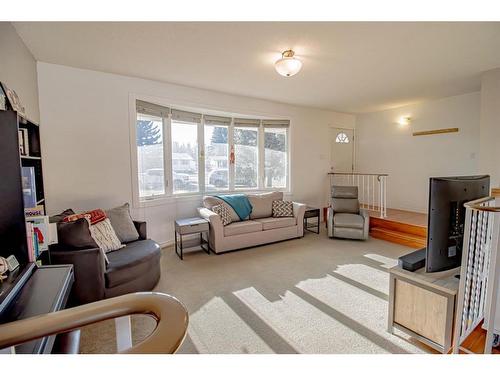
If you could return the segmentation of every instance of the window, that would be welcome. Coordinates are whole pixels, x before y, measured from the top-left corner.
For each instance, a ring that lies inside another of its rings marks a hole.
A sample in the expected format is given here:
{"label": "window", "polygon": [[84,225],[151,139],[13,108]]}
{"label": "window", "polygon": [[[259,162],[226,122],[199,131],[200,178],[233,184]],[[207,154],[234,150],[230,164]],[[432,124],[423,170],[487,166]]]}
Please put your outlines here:
{"label": "window", "polygon": [[190,193],[199,191],[198,170],[198,125],[201,121],[201,115],[177,110],[172,110],[171,132],[172,152],[171,154],[172,168],[173,193]]}
{"label": "window", "polygon": [[163,139],[163,121],[162,117],[143,113],[138,113],[136,123],[137,164],[138,168],[139,194],[140,198],[145,198],[165,194],[166,190],[164,174]]}
{"label": "window", "polygon": [[258,134],[260,122],[257,120],[235,119],[234,136],[235,170],[234,185],[235,189],[254,189],[258,187],[259,152],[258,145]]}
{"label": "window", "polygon": [[205,116],[204,138],[205,148],[204,157],[205,155],[205,187],[206,191],[212,191],[229,190],[229,127],[231,123],[231,118],[218,117],[212,116]]}
{"label": "window", "polygon": [[288,177],[288,145],[287,134],[288,130],[287,123],[276,121],[277,122],[267,121],[264,124],[264,188],[286,188]]}
{"label": "window", "polygon": [[347,134],[343,132],[341,132],[337,134],[335,142],[338,143],[348,143],[350,142],[349,138]]}
{"label": "window", "polygon": [[288,141],[289,120],[266,120],[205,115],[165,107],[136,100],[137,115],[135,125],[138,182],[137,189],[139,200],[148,200],[180,194],[211,193],[255,189],[287,189],[289,185],[289,154]]}

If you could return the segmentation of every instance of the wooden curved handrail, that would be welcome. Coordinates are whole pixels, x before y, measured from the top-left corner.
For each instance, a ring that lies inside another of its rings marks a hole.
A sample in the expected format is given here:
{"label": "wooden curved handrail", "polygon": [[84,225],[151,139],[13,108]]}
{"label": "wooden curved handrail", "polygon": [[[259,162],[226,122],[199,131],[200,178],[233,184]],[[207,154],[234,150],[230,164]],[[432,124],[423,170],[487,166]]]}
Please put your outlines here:
{"label": "wooden curved handrail", "polygon": [[382,177],[384,176],[388,176],[388,174],[386,173],[367,173],[349,172],[329,172],[328,175],[358,175],[363,176],[361,175],[370,176],[378,176]]}
{"label": "wooden curved handrail", "polygon": [[464,207],[477,211],[492,212],[500,212],[500,207],[494,206],[483,206],[482,204],[491,200],[496,199],[493,197],[486,197],[471,201],[464,204]]}
{"label": "wooden curved handrail", "polygon": [[84,326],[106,320],[134,314],[145,314],[154,318],[157,323],[154,331],[143,341],[120,353],[133,354],[158,354],[175,353],[183,341],[187,331],[188,321],[188,312],[181,302],[174,297],[163,293],[153,292],[142,292],[129,294],[80,306],[60,311],[0,325],[0,348],[9,347],[40,338],[77,329]]}

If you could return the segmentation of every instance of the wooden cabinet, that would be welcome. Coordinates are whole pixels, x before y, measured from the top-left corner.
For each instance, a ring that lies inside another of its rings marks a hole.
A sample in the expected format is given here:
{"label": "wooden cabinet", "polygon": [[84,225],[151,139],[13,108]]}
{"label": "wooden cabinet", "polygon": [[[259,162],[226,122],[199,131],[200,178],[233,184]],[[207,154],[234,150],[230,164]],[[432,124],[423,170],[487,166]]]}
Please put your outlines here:
{"label": "wooden cabinet", "polygon": [[456,277],[459,273],[460,268],[442,272],[432,273],[427,273],[422,269],[415,272],[410,272],[394,266],[390,271],[389,319],[388,328],[392,334],[393,328],[397,328],[422,342],[443,353],[447,353],[451,349],[453,328],[453,324],[455,317],[455,303],[459,285],[459,281]]}

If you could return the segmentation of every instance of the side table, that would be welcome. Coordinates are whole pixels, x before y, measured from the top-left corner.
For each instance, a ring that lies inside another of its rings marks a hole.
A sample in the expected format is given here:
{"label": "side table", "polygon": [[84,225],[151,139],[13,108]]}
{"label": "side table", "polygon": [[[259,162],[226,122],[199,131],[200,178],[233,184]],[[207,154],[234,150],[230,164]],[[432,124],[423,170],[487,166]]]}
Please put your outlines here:
{"label": "side table", "polygon": [[[314,207],[306,206],[304,217],[304,230],[318,234],[320,233],[320,209]],[[316,218],[316,222],[310,224],[307,220],[311,218]],[[316,230],[311,230],[311,228],[316,228]]]}
{"label": "side table", "polygon": [[[183,254],[185,248],[199,247],[209,255],[210,251],[208,242],[209,224],[207,220],[199,217],[192,217],[194,218],[180,219],[175,221],[175,251],[181,260],[183,260]],[[195,234],[199,234],[199,241],[193,240],[183,240],[183,235],[193,235]],[[202,236],[206,233],[207,239]]]}

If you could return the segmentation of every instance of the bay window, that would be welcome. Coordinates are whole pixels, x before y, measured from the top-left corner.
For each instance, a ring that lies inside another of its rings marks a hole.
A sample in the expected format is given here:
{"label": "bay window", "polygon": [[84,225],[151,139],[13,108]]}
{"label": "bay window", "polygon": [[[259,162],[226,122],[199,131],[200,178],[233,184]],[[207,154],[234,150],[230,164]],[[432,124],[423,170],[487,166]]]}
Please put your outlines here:
{"label": "bay window", "polygon": [[174,195],[253,190],[289,190],[289,121],[245,118],[233,118],[229,116],[206,115],[169,108],[137,100],[136,107],[135,137],[137,178],[137,192],[140,200],[150,200]]}

